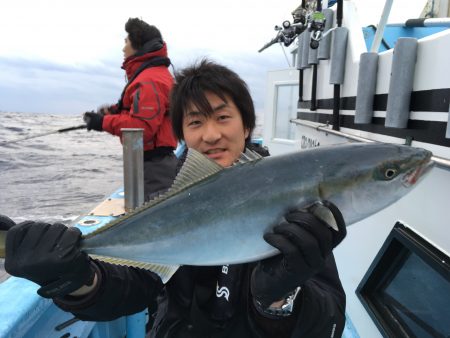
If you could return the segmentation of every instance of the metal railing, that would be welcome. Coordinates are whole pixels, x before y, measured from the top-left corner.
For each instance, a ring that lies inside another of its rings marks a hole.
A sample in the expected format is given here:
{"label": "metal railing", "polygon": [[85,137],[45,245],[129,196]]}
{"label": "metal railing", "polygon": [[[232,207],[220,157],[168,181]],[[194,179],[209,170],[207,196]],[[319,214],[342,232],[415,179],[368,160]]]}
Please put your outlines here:
{"label": "metal railing", "polygon": [[[312,122],[295,119],[291,119],[290,122],[296,124],[301,125],[324,132],[326,133],[343,137],[347,139],[359,142],[370,143],[377,142],[377,141],[362,137],[338,131],[332,129],[327,125],[318,125]],[[445,158],[433,155],[431,159],[439,166],[450,170],[450,160]]]}
{"label": "metal railing", "polygon": [[[124,180],[124,187],[125,211],[128,212],[140,206],[144,203],[144,186],[143,163],[143,129],[135,128],[121,128],[123,139],[123,158]],[[130,338],[144,338],[145,336],[146,310],[126,317],[126,328],[127,332],[126,336]]]}
{"label": "metal railing", "polygon": [[125,207],[125,211],[130,211],[140,206],[144,203],[144,189],[143,166],[143,129],[135,128],[122,128],[123,149],[124,183]]}

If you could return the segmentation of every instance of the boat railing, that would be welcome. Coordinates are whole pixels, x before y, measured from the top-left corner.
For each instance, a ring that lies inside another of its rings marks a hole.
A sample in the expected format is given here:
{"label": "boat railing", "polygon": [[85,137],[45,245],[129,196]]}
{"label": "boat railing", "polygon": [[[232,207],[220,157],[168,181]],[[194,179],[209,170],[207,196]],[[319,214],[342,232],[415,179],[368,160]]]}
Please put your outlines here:
{"label": "boat railing", "polygon": [[387,0],[384,7],[383,12],[381,16],[379,24],[374,37],[370,51],[370,52],[375,53],[377,53],[379,49],[383,36],[384,32],[391,9],[392,8],[393,0]]}
{"label": "boat railing", "polygon": [[[305,126],[320,131],[330,134],[343,137],[350,140],[358,142],[368,143],[379,142],[377,141],[366,138],[360,136],[354,135],[340,131],[334,130],[327,124],[322,125],[308,121],[297,119],[291,119],[290,122],[299,125]],[[432,159],[437,165],[446,169],[450,170],[450,159],[432,155]]]}

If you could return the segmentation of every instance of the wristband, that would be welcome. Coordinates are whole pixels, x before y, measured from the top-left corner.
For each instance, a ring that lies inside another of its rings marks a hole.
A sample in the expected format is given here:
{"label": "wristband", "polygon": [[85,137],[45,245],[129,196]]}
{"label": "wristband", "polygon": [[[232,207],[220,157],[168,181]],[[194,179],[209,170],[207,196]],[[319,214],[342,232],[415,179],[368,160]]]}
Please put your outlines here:
{"label": "wristband", "polygon": [[289,293],[286,297],[282,306],[277,308],[273,307],[263,308],[261,303],[254,299],[255,306],[260,313],[271,316],[280,317],[287,317],[291,315],[294,309],[294,302],[300,291],[302,287],[297,287],[296,289]]}

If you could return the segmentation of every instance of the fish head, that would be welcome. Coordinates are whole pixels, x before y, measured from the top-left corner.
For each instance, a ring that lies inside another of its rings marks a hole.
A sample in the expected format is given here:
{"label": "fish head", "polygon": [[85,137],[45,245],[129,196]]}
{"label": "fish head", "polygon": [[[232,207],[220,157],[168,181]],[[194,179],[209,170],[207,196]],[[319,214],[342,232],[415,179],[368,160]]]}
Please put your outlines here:
{"label": "fish head", "polygon": [[430,170],[435,163],[431,160],[432,153],[424,149],[401,145],[382,143],[374,143],[370,144],[361,144],[353,148],[348,152],[343,151],[341,158],[336,159],[335,163],[330,165],[330,169],[327,173],[328,178],[324,175],[320,188],[320,196],[335,203],[341,211],[347,224],[351,224],[367,217],[391,205],[408,193],[417,185]]}
{"label": "fish head", "polygon": [[405,189],[409,189],[416,185],[434,165],[434,163],[431,159],[432,155],[430,151],[423,149],[404,146],[398,146],[399,154],[398,156],[382,162],[380,165],[373,170],[373,177],[374,181],[386,182],[395,181]]}

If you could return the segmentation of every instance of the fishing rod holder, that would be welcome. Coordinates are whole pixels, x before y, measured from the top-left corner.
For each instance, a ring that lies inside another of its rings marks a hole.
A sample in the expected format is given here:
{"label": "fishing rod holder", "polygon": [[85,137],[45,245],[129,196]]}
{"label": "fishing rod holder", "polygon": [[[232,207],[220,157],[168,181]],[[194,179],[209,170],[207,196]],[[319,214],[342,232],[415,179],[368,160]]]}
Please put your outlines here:
{"label": "fishing rod holder", "polygon": [[300,6],[292,12],[293,18],[294,19],[292,23],[288,20],[284,20],[281,27],[277,25],[274,28],[277,34],[274,38],[257,51],[261,52],[276,43],[283,43],[285,47],[288,47],[301,33],[307,29],[311,32],[310,45],[311,49],[317,49],[319,46],[319,42],[323,37],[323,33],[326,22],[326,18],[322,11],[318,10],[308,13],[308,11]]}
{"label": "fishing rod holder", "polygon": [[307,19],[308,24],[307,25],[308,29],[311,33],[310,38],[310,47],[313,49],[317,49],[319,46],[319,42],[323,37],[323,32],[325,28],[326,21],[326,17],[325,16],[322,12],[318,12],[317,11],[309,15]]}
{"label": "fishing rod holder", "polygon": [[144,203],[144,186],[143,163],[143,129],[137,128],[123,128],[122,131],[123,153],[124,187],[125,211],[128,212],[140,206]]}

